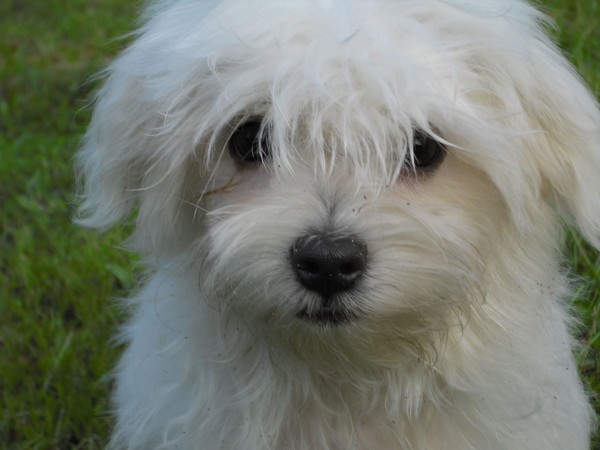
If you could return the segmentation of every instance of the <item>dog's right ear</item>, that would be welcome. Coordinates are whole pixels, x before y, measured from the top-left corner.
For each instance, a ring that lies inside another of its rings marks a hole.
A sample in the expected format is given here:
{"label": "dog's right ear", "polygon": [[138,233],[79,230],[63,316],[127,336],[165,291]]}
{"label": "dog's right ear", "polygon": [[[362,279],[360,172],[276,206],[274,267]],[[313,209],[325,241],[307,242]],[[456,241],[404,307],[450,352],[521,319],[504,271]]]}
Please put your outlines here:
{"label": "dog's right ear", "polygon": [[[194,202],[208,181],[212,154],[206,149],[206,141],[219,132],[214,130],[222,121],[211,109],[215,101],[211,94],[217,90],[205,86],[214,78],[209,65],[202,59],[204,40],[201,32],[194,44],[181,42],[181,28],[173,24],[184,23],[196,30],[198,24],[189,20],[187,7],[164,12],[150,8],[147,13],[146,22],[134,35],[135,40],[104,72],[104,82],[95,99],[92,119],[76,161],[80,199],[77,220],[80,225],[103,231],[130,218],[135,220],[134,236],[130,243],[140,252],[157,254],[163,251],[160,247],[174,248],[173,242],[185,241],[181,236],[189,231],[191,220],[195,223],[203,215]],[[198,18],[208,14],[213,4],[199,5]]]}
{"label": "dog's right ear", "polygon": [[135,214],[137,244],[151,251],[158,243],[168,241],[165,237],[177,234],[176,224],[182,205],[189,166],[194,153],[192,134],[184,131],[177,117],[168,119],[164,100],[174,98],[158,90],[152,83],[158,77],[151,73],[147,76],[140,66],[140,58],[127,51],[109,67],[104,84],[97,94],[92,119],[76,161],[76,169],[78,173],[80,200],[77,222],[81,225],[103,231]]}
{"label": "dog's right ear", "polygon": [[116,79],[118,76],[110,72],[104,84],[96,96],[93,115],[76,160],[79,193],[81,201],[76,220],[80,225],[103,231],[127,217],[135,206],[136,192],[141,186],[142,171],[140,150],[144,145],[144,136],[140,131],[145,115],[140,111],[136,111],[138,104],[133,97],[135,90],[134,83]]}

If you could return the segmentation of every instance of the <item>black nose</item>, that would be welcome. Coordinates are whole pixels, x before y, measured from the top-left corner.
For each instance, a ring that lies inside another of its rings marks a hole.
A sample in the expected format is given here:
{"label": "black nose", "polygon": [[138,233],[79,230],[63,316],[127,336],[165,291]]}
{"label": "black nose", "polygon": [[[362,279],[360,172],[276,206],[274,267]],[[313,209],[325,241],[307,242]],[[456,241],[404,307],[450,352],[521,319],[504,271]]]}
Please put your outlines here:
{"label": "black nose", "polygon": [[336,237],[329,234],[322,233],[303,236],[295,241],[290,250],[291,264],[299,282],[307,289],[319,293],[325,299],[330,298],[333,294],[353,288],[366,270],[368,253],[366,243],[354,236]]}

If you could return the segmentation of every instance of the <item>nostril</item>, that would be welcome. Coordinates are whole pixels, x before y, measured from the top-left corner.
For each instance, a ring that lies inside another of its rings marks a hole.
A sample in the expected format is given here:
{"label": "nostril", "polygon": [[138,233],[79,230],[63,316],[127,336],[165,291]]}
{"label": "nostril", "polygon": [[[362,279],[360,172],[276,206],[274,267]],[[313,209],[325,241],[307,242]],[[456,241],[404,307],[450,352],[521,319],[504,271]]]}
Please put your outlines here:
{"label": "nostril", "polygon": [[359,266],[361,265],[358,265],[360,264],[348,262],[350,263],[345,263],[340,266],[339,270],[341,274],[348,275],[352,275],[361,270]]}
{"label": "nostril", "polygon": [[305,260],[303,261],[301,260],[296,263],[296,269],[300,271],[304,272],[308,274],[315,274],[319,272],[319,267],[317,263],[311,261]]}

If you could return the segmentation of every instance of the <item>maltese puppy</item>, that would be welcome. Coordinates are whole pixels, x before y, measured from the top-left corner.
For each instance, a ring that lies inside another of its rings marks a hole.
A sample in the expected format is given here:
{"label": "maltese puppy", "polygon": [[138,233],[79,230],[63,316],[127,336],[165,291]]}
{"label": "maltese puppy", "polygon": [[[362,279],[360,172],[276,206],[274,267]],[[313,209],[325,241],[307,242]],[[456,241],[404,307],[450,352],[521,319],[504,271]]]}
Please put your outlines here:
{"label": "maltese puppy", "polygon": [[130,246],[139,253],[148,271],[146,281],[128,302],[133,315],[120,335],[127,348],[116,370],[114,449],[225,449],[588,450],[593,416],[572,355],[570,285],[561,256],[564,223],[574,225],[593,246],[600,247],[600,112],[594,99],[544,32],[545,17],[521,0],[164,0],[150,4],[134,41],[108,69],[78,161],[83,187],[79,223],[102,230],[124,221],[133,221]]}

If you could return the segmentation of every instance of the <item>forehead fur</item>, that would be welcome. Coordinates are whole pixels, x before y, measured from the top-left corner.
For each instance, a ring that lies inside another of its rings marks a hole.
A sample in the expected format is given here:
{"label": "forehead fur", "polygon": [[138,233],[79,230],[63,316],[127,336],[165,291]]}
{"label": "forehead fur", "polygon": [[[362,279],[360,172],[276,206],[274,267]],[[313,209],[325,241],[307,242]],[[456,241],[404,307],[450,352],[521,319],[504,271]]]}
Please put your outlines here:
{"label": "forehead fur", "polygon": [[[502,105],[494,105],[496,110],[513,114],[519,110],[518,99],[505,93],[502,84],[508,84],[507,66],[515,66],[508,58],[521,50],[519,30],[530,33],[531,25],[538,17],[534,9],[508,1],[500,7],[460,2],[460,7],[441,1],[381,0],[355,2],[338,0],[248,1],[229,9],[229,1],[203,1],[158,2],[151,9],[152,18],[141,28],[140,36],[120,63],[128,65],[128,72],[139,71],[144,98],[154,98],[158,106],[148,109],[162,114],[152,133],[170,136],[188,136],[196,150],[201,142],[209,143],[203,156],[210,162],[220,136],[248,116],[263,116],[275,145],[274,157],[281,168],[291,170],[298,155],[306,161],[308,151],[315,157],[315,163],[326,165],[325,153],[341,154],[357,168],[368,166],[370,172],[385,182],[395,175],[416,129],[437,133],[449,140],[458,127],[466,127],[461,136],[472,134],[475,139],[485,129],[484,141],[489,143],[491,128],[486,105],[498,100],[498,93],[502,91]],[[506,138],[506,130],[498,130],[498,137]]]}

